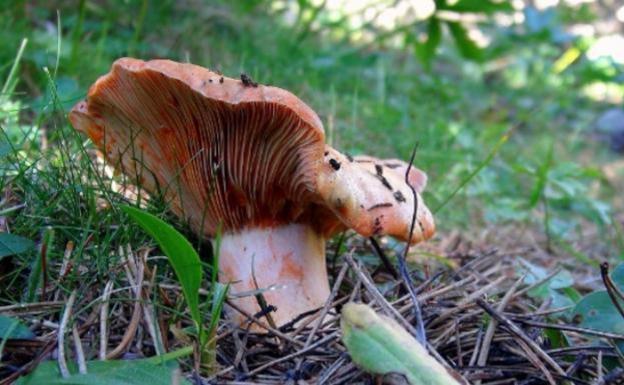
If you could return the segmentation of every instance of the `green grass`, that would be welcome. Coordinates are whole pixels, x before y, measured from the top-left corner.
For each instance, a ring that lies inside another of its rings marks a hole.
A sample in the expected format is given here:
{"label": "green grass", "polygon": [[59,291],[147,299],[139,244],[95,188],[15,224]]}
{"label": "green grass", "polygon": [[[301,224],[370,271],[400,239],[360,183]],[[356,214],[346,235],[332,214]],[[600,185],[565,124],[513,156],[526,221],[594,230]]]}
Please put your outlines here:
{"label": "green grass", "polygon": [[[612,224],[623,203],[614,198],[618,187],[606,184],[600,166],[616,159],[602,143],[592,141],[591,128],[598,113],[608,106],[587,99],[579,90],[592,66],[584,60],[559,73],[552,68],[566,47],[548,41],[516,38],[502,31],[494,32],[509,62],[498,69],[462,59],[445,37],[428,72],[410,48],[350,42],[351,31],[344,24],[327,22],[320,31],[309,18],[324,20],[324,14],[305,13],[307,22],[293,27],[281,22],[280,14],[237,2],[194,3],[129,1],[96,2],[83,0],[77,6],[30,4],[15,0],[0,10],[0,85],[0,125],[3,137],[0,143],[0,185],[4,200],[1,206],[11,232],[37,242],[38,248],[1,261],[0,305],[36,300],[40,292],[24,287],[40,287],[43,274],[67,291],[88,289],[122,273],[113,269],[119,260],[119,247],[153,245],[153,241],[135,226],[118,207],[127,202],[114,185],[126,181],[122,175],[111,179],[104,175],[87,139],[73,130],[65,117],[69,108],[84,96],[89,85],[108,70],[113,59],[131,54],[144,59],[160,57],[191,62],[220,70],[232,78],[244,71],[260,82],[287,88],[309,104],[323,120],[329,138],[338,149],[352,153],[407,159],[415,143],[420,143],[415,164],[431,176],[424,200],[434,210],[441,231],[455,229],[470,231],[505,223],[543,228],[572,254],[576,252],[574,242],[585,227],[596,227],[593,240],[606,258],[624,257],[623,227]],[[188,231],[186,225],[168,214],[161,199],[150,200],[148,210],[180,228],[199,250],[203,261],[211,259],[211,248]],[[69,241],[73,244],[72,265],[78,267],[61,280],[57,274]],[[158,280],[171,280],[174,272],[159,261]],[[41,244],[45,245],[48,271],[41,271]]]}

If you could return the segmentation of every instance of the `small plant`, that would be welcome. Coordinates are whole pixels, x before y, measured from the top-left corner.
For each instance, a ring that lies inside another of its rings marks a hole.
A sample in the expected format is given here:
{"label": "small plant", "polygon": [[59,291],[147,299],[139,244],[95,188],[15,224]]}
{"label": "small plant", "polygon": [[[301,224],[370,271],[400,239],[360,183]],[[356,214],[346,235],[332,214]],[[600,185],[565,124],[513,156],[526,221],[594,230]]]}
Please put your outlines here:
{"label": "small plant", "polygon": [[198,356],[196,361],[202,369],[209,373],[214,372],[216,368],[216,331],[228,290],[228,286],[218,283],[218,245],[220,237],[216,236],[216,243],[211,276],[211,307],[210,322],[207,328],[204,328],[203,318],[200,311],[199,298],[199,291],[203,275],[201,262],[197,253],[188,240],[170,225],[153,215],[134,207],[128,206],[122,206],[122,210],[137,223],[155,240],[170,262],[181,286],[196,329],[196,352]]}

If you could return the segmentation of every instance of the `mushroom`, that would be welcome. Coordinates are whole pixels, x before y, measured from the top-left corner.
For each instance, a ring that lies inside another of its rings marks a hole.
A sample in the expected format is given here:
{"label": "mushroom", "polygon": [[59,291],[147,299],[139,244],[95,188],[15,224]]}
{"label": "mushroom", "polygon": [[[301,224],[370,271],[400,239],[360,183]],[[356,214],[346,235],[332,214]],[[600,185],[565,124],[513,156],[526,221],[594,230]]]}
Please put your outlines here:
{"label": "mushroom", "polygon": [[[426,174],[412,167],[406,184],[407,163],[395,160],[385,161],[370,157],[348,157],[325,144],[322,123],[313,110],[288,91],[255,83],[247,76],[241,80],[228,78],[199,66],[163,60],[142,61],[123,57],[114,63],[111,71],[91,86],[86,100],[78,103],[69,115],[72,125],[89,136],[110,163],[152,194],[162,194],[175,214],[187,221],[200,236],[213,237],[221,224],[223,229],[219,259],[220,281],[232,283],[231,293],[242,294],[272,288],[263,292],[266,302],[278,308],[272,316],[277,325],[283,325],[302,313],[321,307],[330,294],[325,262],[325,241],[337,232],[350,228],[365,236],[386,234],[415,243],[431,237],[434,232],[433,218],[419,195],[426,185]],[[235,304],[250,315],[261,310],[255,296],[236,296]],[[410,228],[414,207],[417,207],[415,230],[410,239]],[[229,315],[238,323],[245,318],[232,310]]]}

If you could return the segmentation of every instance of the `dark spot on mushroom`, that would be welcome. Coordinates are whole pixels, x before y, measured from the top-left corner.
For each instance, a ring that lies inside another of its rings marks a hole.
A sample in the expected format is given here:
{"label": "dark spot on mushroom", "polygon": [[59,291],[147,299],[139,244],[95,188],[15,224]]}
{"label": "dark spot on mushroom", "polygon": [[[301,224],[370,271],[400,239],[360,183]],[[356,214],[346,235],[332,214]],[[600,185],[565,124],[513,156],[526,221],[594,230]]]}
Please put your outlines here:
{"label": "dark spot on mushroom", "polygon": [[406,198],[404,196],[401,191],[398,190],[394,192],[393,195],[397,202],[406,202]]}
{"label": "dark spot on mushroom", "polygon": [[399,168],[402,165],[399,163],[385,163],[384,166],[391,169]]}
{"label": "dark spot on mushroom", "polygon": [[204,80],[203,82],[202,80],[201,87],[205,87],[206,85],[206,81]]}
{"label": "dark spot on mushroom", "polygon": [[214,81],[211,79],[208,80],[210,84],[211,83]]}
{"label": "dark spot on mushroom", "polygon": [[378,235],[383,229],[381,225],[381,222],[380,217],[376,217],[373,224],[373,233],[374,235]]}
{"label": "dark spot on mushroom", "polygon": [[223,84],[222,83],[224,82],[224,78],[222,76],[219,80],[219,83]]}
{"label": "dark spot on mushroom", "polygon": [[388,202],[384,202],[386,203],[382,203],[376,204],[374,205],[369,208],[368,207],[368,211],[371,211],[378,208],[391,207],[392,205],[392,203]]}
{"label": "dark spot on mushroom", "polygon": [[382,176],[383,174],[383,167],[381,165],[377,164],[375,164],[375,167],[376,173],[378,176]]}
{"label": "dark spot on mushroom", "polygon": [[419,220],[418,219],[418,224],[421,231],[421,234],[425,234],[423,233],[425,232],[423,223]]}
{"label": "dark spot on mushroom", "polygon": [[242,82],[245,87],[258,87],[258,83],[253,81],[251,77],[244,73],[240,73],[240,78]]}
{"label": "dark spot on mushroom", "polygon": [[329,160],[329,162],[332,168],[337,171],[338,170],[340,169],[341,165],[338,161],[332,158],[332,159]]}
{"label": "dark spot on mushroom", "polygon": [[378,174],[377,177],[383,185],[387,188],[392,191],[393,190],[392,186],[391,186],[386,178]]}
{"label": "dark spot on mushroom", "polygon": [[326,151],[324,152],[324,156],[326,156],[330,153],[327,151]]}
{"label": "dark spot on mushroom", "polygon": [[348,153],[346,153],[346,158],[350,161],[348,162],[353,162],[354,160],[352,156]]}

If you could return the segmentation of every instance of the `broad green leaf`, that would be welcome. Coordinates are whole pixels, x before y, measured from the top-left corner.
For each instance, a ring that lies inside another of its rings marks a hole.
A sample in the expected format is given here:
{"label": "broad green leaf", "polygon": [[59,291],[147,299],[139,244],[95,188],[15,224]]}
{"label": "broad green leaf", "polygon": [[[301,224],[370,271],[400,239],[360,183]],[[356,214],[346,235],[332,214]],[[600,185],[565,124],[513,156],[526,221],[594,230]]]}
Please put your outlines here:
{"label": "broad green leaf", "polygon": [[[600,331],[615,333],[624,334],[624,318],[613,303],[607,291],[597,291],[587,295],[577,304],[572,313],[573,319],[579,322],[579,326]],[[614,269],[611,274],[611,278],[615,285],[617,285],[621,291],[624,291],[624,263]],[[624,352],[624,341],[618,341],[617,345],[622,352]],[[624,300],[619,302],[624,308]]]}
{"label": "broad green leaf", "polygon": [[341,317],[341,324],[342,338],[353,361],[363,369],[372,373],[379,374],[398,373],[404,375],[411,385],[456,385],[460,383],[446,370],[444,366],[429,355],[425,348],[421,345],[406,331],[392,319],[377,315],[368,305],[349,303],[342,308]]}
{"label": "broad green leaf", "polygon": [[17,319],[1,315],[0,314],[0,339],[32,339],[36,337],[27,326],[26,326]]}
{"label": "broad green leaf", "polygon": [[18,380],[15,385],[38,385],[42,384],[51,385],[147,385],[169,385],[176,383],[190,385],[184,378],[173,379],[180,374],[176,370],[178,366],[176,362],[171,361],[163,364],[156,364],[147,359],[135,360],[91,361],[87,362],[87,374],[78,374],[76,367],[72,362],[70,366],[70,378],[61,379],[57,361],[46,361],[42,363],[29,375]]}
{"label": "broad green leaf", "polygon": [[606,291],[598,291],[586,295],[576,306],[573,312],[574,319],[580,321],[578,326],[603,331],[624,334],[624,319],[613,304],[610,297]]}
{"label": "broad green leaf", "polygon": [[143,228],[149,235],[155,239],[161,249],[168,258],[173,267],[181,286],[192,316],[194,321],[200,326],[201,320],[199,308],[199,290],[202,279],[202,272],[200,259],[197,253],[187,239],[170,225],[153,215],[130,206],[121,206],[122,210],[125,212]]}
{"label": "broad green leaf", "polygon": [[439,46],[441,39],[441,27],[439,19],[435,17],[431,17],[428,22],[427,40],[423,42],[417,42],[415,45],[415,52],[417,56],[426,67],[429,68],[431,61],[435,55],[437,47]]}
{"label": "broad green leaf", "polygon": [[28,251],[34,247],[34,243],[30,240],[16,235],[4,232],[0,232],[0,259],[4,257],[25,252]]}
{"label": "broad green leaf", "polygon": [[477,61],[481,61],[483,58],[483,52],[472,39],[468,36],[468,32],[464,26],[458,22],[450,22],[450,21],[446,23],[460,53],[462,57],[472,60]]}

